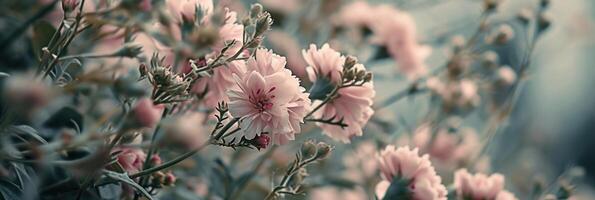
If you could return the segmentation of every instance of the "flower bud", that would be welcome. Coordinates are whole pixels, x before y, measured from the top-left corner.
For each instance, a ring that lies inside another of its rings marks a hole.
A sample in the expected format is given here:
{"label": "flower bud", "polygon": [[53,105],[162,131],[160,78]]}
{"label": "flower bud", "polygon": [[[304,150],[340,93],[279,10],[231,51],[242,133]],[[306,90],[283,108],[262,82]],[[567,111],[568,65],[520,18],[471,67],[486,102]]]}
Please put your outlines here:
{"label": "flower bud", "polygon": [[344,66],[344,70],[345,69],[349,70],[353,68],[358,61],[356,57],[352,56],[347,56],[345,60]]}
{"label": "flower bud", "polygon": [[497,53],[493,51],[487,51],[482,54],[482,63],[484,66],[492,68],[492,67],[496,67],[498,63],[499,59],[499,57]]}
{"label": "flower bud", "polygon": [[495,10],[497,7],[499,3],[499,0],[484,0],[484,7],[485,11],[486,11],[490,12]]}
{"label": "flower bud", "polygon": [[366,74],[363,81],[366,82],[370,82],[372,80],[373,76],[374,75],[370,72],[366,73]]}
{"label": "flower bud", "polygon": [[310,158],[316,154],[317,153],[317,149],[316,145],[313,140],[309,140],[302,144],[301,149],[301,154],[304,159],[306,159]]}
{"label": "flower bud", "polygon": [[266,133],[262,133],[262,134],[256,136],[254,139],[250,140],[250,143],[259,150],[262,149],[267,148],[270,143],[270,139],[272,139]]}
{"label": "flower bud", "polygon": [[162,105],[154,105],[152,100],[147,98],[139,99],[136,104],[132,110],[132,116],[136,124],[141,127],[145,127],[150,128],[155,126],[160,120],[165,107]]}
{"label": "flower bud", "polygon": [[273,22],[271,17],[269,13],[267,12],[265,12],[261,14],[256,22],[255,36],[259,36],[263,34],[265,32],[269,30]]}
{"label": "flower bud", "polygon": [[506,86],[512,85],[516,80],[517,76],[514,70],[511,68],[507,66],[504,66],[499,69],[498,70],[497,74],[498,78],[498,81],[502,84]]}
{"label": "flower bud", "polygon": [[539,14],[538,21],[538,32],[540,32],[544,31],[550,27],[551,23],[551,15],[547,12],[543,12]]}
{"label": "flower bud", "polygon": [[168,186],[173,186],[177,179],[175,175],[171,172],[169,172],[165,174],[165,179],[164,177],[163,185]]}
{"label": "flower bud", "polygon": [[332,149],[333,148],[329,145],[323,142],[320,142],[317,144],[317,148],[316,159],[320,159],[319,160],[327,158],[329,156]]}
{"label": "flower bud", "polygon": [[250,17],[253,18],[257,18],[263,11],[263,6],[261,4],[257,3],[256,4],[252,4],[250,12]]}
{"label": "flower bud", "polygon": [[509,41],[514,37],[514,32],[513,28],[510,25],[504,24],[498,28],[498,31],[496,35],[495,42],[498,44],[505,44]]}

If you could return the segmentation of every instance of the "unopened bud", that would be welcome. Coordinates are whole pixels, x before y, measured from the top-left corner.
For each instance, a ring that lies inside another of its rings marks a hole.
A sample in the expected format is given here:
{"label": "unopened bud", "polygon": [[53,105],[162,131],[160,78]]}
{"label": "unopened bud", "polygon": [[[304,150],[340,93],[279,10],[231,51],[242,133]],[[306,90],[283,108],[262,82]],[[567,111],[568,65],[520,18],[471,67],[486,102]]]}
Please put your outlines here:
{"label": "unopened bud", "polygon": [[487,11],[491,11],[489,12],[493,11],[497,8],[499,1],[500,0],[484,0],[484,9]]}
{"label": "unopened bud", "polygon": [[356,57],[352,56],[347,56],[345,60],[344,67],[344,68],[348,70],[354,67],[355,65],[358,61]]}
{"label": "unopened bud", "polygon": [[321,142],[320,141],[317,145],[317,148],[316,159],[324,159],[328,157],[329,156],[332,149],[333,148],[329,145],[325,143]]}
{"label": "unopened bud", "polygon": [[171,172],[167,172],[169,173],[165,174],[165,179],[164,177],[163,185],[170,186],[174,185],[174,183],[175,183],[177,179],[173,173]]}
{"label": "unopened bud", "polygon": [[538,21],[538,31],[541,32],[549,28],[551,24],[551,15],[547,12],[543,12],[539,14]]}
{"label": "unopened bud", "polygon": [[498,78],[498,81],[502,84],[506,86],[512,85],[516,80],[517,78],[517,76],[514,70],[511,68],[507,66],[504,66],[499,69],[498,70],[497,74]]}
{"label": "unopened bud", "polygon": [[373,76],[371,72],[370,72],[366,73],[366,74],[364,78],[364,82],[370,82],[372,80]]}
{"label": "unopened bud", "polygon": [[132,58],[136,58],[138,55],[142,53],[142,46],[128,43],[127,43],[115,53],[115,56]]}
{"label": "unopened bud", "polygon": [[505,44],[509,41],[514,37],[514,32],[513,28],[510,25],[504,24],[498,28],[498,31],[495,39],[497,44]]}
{"label": "unopened bud", "polygon": [[263,6],[261,4],[257,3],[256,4],[252,4],[250,12],[250,17],[253,18],[257,18],[263,11]]}
{"label": "unopened bud", "polygon": [[269,13],[267,12],[263,12],[259,17],[256,23],[255,36],[259,36],[263,34],[265,32],[269,30],[273,22],[271,17]]}
{"label": "unopened bud", "polygon": [[310,140],[309,140],[302,144],[301,149],[301,154],[304,159],[307,159],[313,157],[316,153],[317,151],[316,144],[314,144],[314,141]]}

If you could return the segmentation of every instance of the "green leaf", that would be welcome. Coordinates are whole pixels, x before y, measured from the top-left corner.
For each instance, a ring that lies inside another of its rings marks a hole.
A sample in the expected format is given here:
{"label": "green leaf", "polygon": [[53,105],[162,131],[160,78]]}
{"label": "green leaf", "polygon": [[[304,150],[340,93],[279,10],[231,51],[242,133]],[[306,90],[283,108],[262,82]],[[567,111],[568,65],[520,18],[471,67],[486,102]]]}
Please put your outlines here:
{"label": "green leaf", "polygon": [[106,170],[104,170],[104,172],[106,176],[115,180],[117,180],[127,184],[133,187],[142,194],[146,197],[151,200],[153,200],[153,198],[142,186],[138,184],[133,180],[125,173],[117,173],[112,171]]}
{"label": "green leaf", "polygon": [[19,125],[17,126],[12,126],[11,129],[15,134],[24,135],[28,136],[34,139],[38,142],[42,144],[47,144],[48,142],[40,136],[39,137],[38,131],[33,128],[29,126],[25,125]]}
{"label": "green leaf", "polygon": [[0,78],[9,77],[10,77],[10,74],[4,72],[0,72]]}
{"label": "green leaf", "polygon": [[39,58],[41,57],[41,49],[46,46],[47,46],[56,30],[50,23],[46,21],[40,20],[33,25],[33,31],[32,44],[36,57]]}
{"label": "green leaf", "polygon": [[0,195],[2,198],[3,199],[21,199],[21,198],[23,195],[23,191],[15,184],[5,179],[0,179]]}

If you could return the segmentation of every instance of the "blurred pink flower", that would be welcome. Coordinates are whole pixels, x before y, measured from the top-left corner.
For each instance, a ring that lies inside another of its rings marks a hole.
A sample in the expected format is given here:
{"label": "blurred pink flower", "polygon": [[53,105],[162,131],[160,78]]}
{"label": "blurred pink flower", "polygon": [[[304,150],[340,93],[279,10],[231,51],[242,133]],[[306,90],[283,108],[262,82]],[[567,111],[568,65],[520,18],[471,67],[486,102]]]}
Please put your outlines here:
{"label": "blurred pink flower", "polygon": [[368,141],[364,141],[357,146],[352,153],[343,157],[343,162],[346,168],[344,175],[350,180],[357,182],[362,184],[374,177],[376,177],[378,168],[378,162],[370,162],[369,159],[375,156],[378,150],[374,142]]}
{"label": "blurred pink flower", "polygon": [[455,172],[455,178],[454,183],[456,190],[457,197],[464,198],[492,200],[516,200],[516,197],[508,191],[504,190],[504,185],[505,179],[502,175],[497,173],[489,176],[479,173],[473,175],[469,173],[466,169],[461,169]]}
{"label": "blurred pink flower", "polygon": [[164,146],[182,147],[184,149],[195,149],[199,147],[206,142],[210,134],[206,131],[210,129],[206,124],[207,118],[207,114],[202,112],[186,112],[184,114],[165,121],[163,125],[163,129],[165,130],[166,136],[161,139],[160,144]]}
{"label": "blurred pink flower", "polygon": [[[343,128],[339,126],[321,123],[316,124],[323,129],[323,133],[334,139],[348,144],[353,136],[360,136],[363,134],[362,129],[375,111],[371,108],[375,94],[372,81],[360,86],[355,86],[342,88],[338,90],[338,96],[321,107],[318,111],[313,114],[314,118],[325,119],[335,117],[335,119],[342,119],[348,126]],[[345,61],[345,57],[341,56],[340,53],[330,48],[328,44],[324,44],[318,51],[315,45],[311,45],[307,51],[303,50],[303,56],[308,64],[307,72],[311,81],[314,82],[324,79],[329,81],[333,84],[339,84],[341,80],[341,75]],[[364,66],[357,63],[354,67],[364,70]],[[319,105],[323,101],[317,100],[313,106]]]}
{"label": "blurred pink flower", "polygon": [[373,12],[375,20],[371,24],[371,28],[374,35],[373,42],[385,46],[390,54],[396,61],[398,63],[399,69],[404,75],[410,79],[415,79],[427,73],[427,68],[424,61],[431,53],[431,47],[420,45],[417,40],[417,33],[414,19],[406,12],[400,11],[389,5],[381,5],[374,8]]}
{"label": "blurred pink flower", "polygon": [[150,128],[155,127],[157,123],[161,120],[161,116],[164,109],[164,105],[154,105],[152,100],[148,98],[142,98],[137,101],[136,104],[132,110],[133,116],[136,121],[140,126]]}
{"label": "blurred pink flower", "polygon": [[228,91],[229,99],[229,110],[233,117],[240,118],[239,127],[242,129],[241,134],[235,134],[237,141],[241,140],[241,137],[250,140],[265,132],[272,134],[273,141],[277,142],[276,137],[280,134],[295,134],[300,132],[300,125],[308,109],[306,104],[310,100],[302,98],[308,95],[303,94],[305,90],[299,84],[299,80],[292,75],[290,70],[285,68],[285,58],[277,55],[266,49],[258,49],[255,54],[255,57],[251,57],[246,63],[246,69],[235,74],[234,77],[236,84]]}
{"label": "blurred pink flower", "polygon": [[309,199],[322,200],[362,200],[369,199],[366,193],[361,187],[357,187],[353,189],[340,189],[333,187],[321,187],[323,188],[318,188],[314,189],[310,192]]}
{"label": "blurred pink flower", "polygon": [[441,184],[441,179],[436,173],[431,163],[427,154],[420,157],[417,149],[410,150],[408,146],[395,148],[395,146],[389,145],[382,151],[378,157],[379,162],[379,166],[383,179],[376,187],[376,195],[382,200],[394,179],[402,179],[407,181],[407,191],[412,197],[412,199],[421,200],[434,200],[438,199],[442,200],[446,200],[447,191],[444,185]]}
{"label": "blurred pink flower", "polygon": [[432,141],[432,127],[428,124],[423,124],[417,128],[413,136],[413,142],[422,152],[427,153],[431,156],[431,159],[436,159],[442,164],[458,166],[474,156],[480,146],[480,141],[475,132],[471,129],[466,128],[461,130],[460,133],[449,133],[447,129],[442,129],[436,130],[437,132],[434,139]]}
{"label": "blurred pink flower", "polygon": [[117,149],[114,149],[114,151],[122,151],[118,154],[117,161],[127,173],[132,174],[132,173],[136,173],[142,170],[146,157],[146,155],[141,149],[133,148],[121,148]]}
{"label": "blurred pink flower", "polygon": [[360,0],[356,0],[342,7],[338,13],[332,18],[333,23],[339,25],[354,27],[369,27],[374,20],[373,16],[374,12],[373,7],[365,1]]}

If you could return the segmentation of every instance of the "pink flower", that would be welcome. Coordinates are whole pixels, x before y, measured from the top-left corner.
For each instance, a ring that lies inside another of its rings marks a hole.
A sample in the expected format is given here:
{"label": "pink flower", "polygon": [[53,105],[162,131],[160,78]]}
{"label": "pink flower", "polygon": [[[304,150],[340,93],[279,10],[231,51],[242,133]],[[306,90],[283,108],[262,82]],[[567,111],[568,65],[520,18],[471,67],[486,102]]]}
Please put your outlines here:
{"label": "pink flower", "polygon": [[363,188],[359,187],[358,187],[351,189],[338,189],[334,187],[322,187],[313,190],[310,192],[309,199],[324,200],[360,200],[369,199],[366,193]]}
{"label": "pink flower", "polygon": [[407,146],[405,147],[395,148],[395,146],[389,145],[382,151],[378,157],[380,170],[384,180],[377,184],[376,189],[377,196],[381,199],[386,195],[390,185],[396,179],[403,180],[407,185],[407,195],[412,196],[412,199],[419,200],[434,200],[438,199],[442,200],[446,200],[447,191],[444,185],[441,184],[441,179],[436,173],[430,161],[428,155],[419,156],[418,149],[410,150]]}
{"label": "pink flower", "polygon": [[[342,88],[338,90],[338,96],[321,107],[318,111],[313,114],[314,118],[325,119],[335,117],[335,119],[342,119],[348,126],[343,128],[339,126],[320,123],[316,124],[323,129],[323,133],[336,140],[348,143],[353,136],[360,136],[363,134],[362,129],[375,111],[371,108],[375,94],[372,81],[360,86],[355,86]],[[328,44],[324,44],[321,49],[317,50],[315,45],[311,45],[309,51],[302,51],[304,58],[308,64],[307,70],[309,77],[312,82],[321,81],[328,81],[336,86],[341,80],[341,75],[345,61],[345,57],[341,56],[340,53],[330,48]],[[364,66],[357,63],[354,67],[359,68],[363,70]],[[321,101],[315,101],[314,106],[323,102]]]}
{"label": "pink flower", "polygon": [[372,6],[365,1],[358,0],[350,3],[342,7],[338,14],[332,19],[335,24],[346,26],[355,27],[368,27],[374,20],[374,11]]}
{"label": "pink flower", "polygon": [[382,5],[374,8],[373,11],[375,20],[371,23],[371,29],[374,34],[374,38],[373,42],[385,46],[391,56],[395,59],[399,66],[399,70],[407,77],[410,79],[415,79],[427,73],[427,69],[424,60],[431,54],[431,48],[429,47],[418,44],[416,27],[415,22],[411,16],[408,13],[400,11],[388,5]]}
{"label": "pink flower", "polygon": [[132,111],[134,118],[138,124],[143,127],[147,127],[149,128],[153,127],[161,120],[161,116],[164,109],[164,105],[154,105],[152,100],[147,98],[143,98],[138,100]]}
{"label": "pink flower", "polygon": [[516,197],[512,194],[504,189],[504,185],[505,179],[502,175],[497,173],[489,176],[479,173],[473,175],[469,173],[466,169],[461,169],[455,172],[455,177],[454,184],[456,189],[456,193],[458,197],[464,198],[492,200],[516,200]]}
{"label": "pink flower", "polygon": [[199,147],[204,144],[207,139],[209,134],[209,133],[205,131],[210,129],[206,124],[207,118],[206,114],[202,112],[187,112],[182,115],[176,117],[172,119],[166,120],[163,126],[164,131],[165,129],[166,136],[160,141],[160,145],[166,146],[181,147],[184,149],[195,149]]}
{"label": "pink flower", "polygon": [[308,110],[309,101],[304,93],[305,89],[299,85],[299,80],[293,76],[289,70],[285,68],[285,58],[274,54],[270,51],[263,49],[257,49],[255,57],[251,57],[246,63],[246,69],[235,74],[234,77],[236,84],[228,91],[229,99],[229,111],[234,117],[239,118],[239,126],[242,130],[240,134],[235,135],[237,142],[243,137],[248,141],[265,132],[270,133],[274,142],[279,142],[276,137],[284,136],[289,139],[293,139],[293,134],[300,133],[300,124]]}
{"label": "pink flower", "polygon": [[115,151],[121,151],[119,155],[118,153],[117,161],[127,173],[131,174],[134,173],[141,171],[146,158],[146,154],[140,149],[134,148],[122,148],[120,149],[115,149]]}

